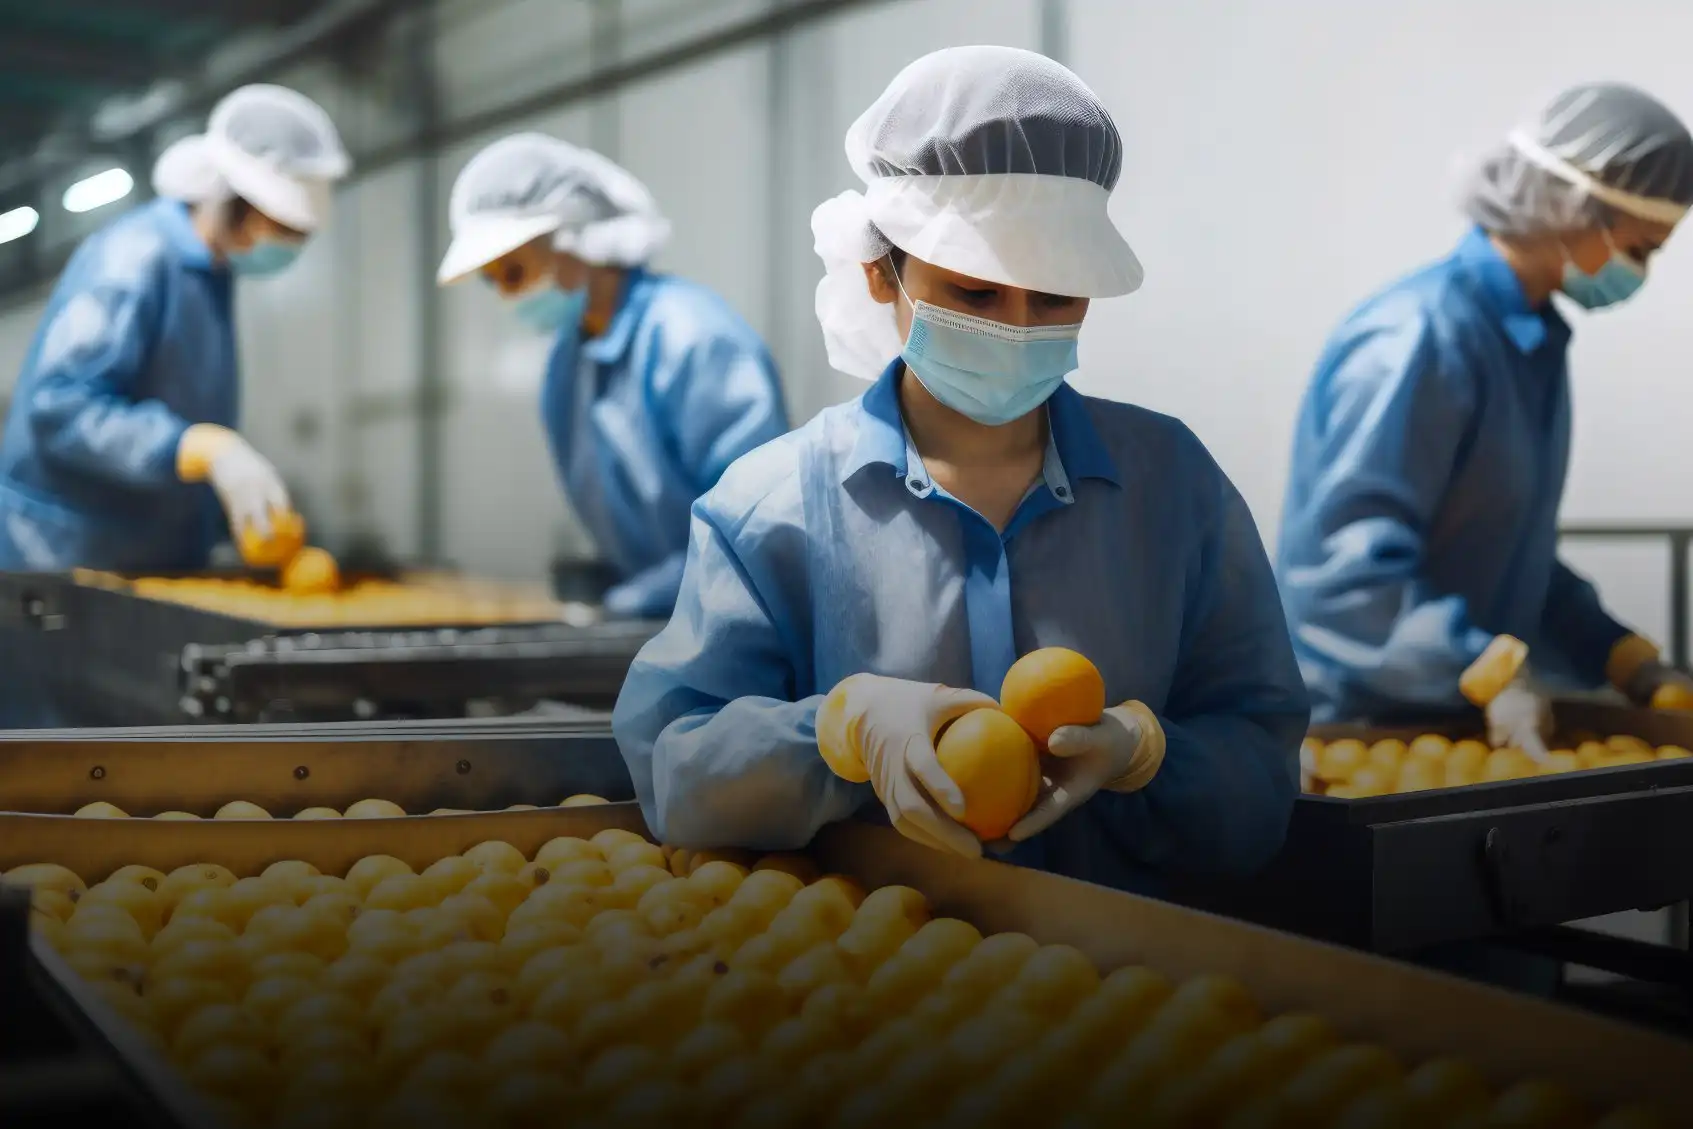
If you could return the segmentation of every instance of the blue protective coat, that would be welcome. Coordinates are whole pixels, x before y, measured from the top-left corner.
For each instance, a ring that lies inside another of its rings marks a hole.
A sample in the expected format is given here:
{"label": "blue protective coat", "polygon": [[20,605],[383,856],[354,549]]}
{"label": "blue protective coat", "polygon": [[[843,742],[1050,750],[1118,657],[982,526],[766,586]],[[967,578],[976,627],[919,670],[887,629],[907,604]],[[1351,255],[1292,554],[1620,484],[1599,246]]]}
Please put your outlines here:
{"label": "blue protective coat", "polygon": [[79,566],[119,570],[176,570],[203,567],[228,530],[212,490],[203,485],[186,485],[177,480],[176,457],[181,434],[193,423],[236,424],[239,400],[230,272],[216,263],[192,227],[186,205],[163,198],[127,213],[81,243],[52,293],[15,388],[0,450],[0,570],[50,571]]}
{"label": "blue protective coat", "polygon": [[1556,558],[1557,519],[1570,453],[1569,328],[1550,303],[1532,310],[1516,277],[1485,234],[1477,229],[1448,257],[1384,290],[1348,317],[1323,351],[1299,416],[1278,551],[1277,572],[1289,623],[1317,722],[1405,717],[1466,708],[1457,688],[1458,677],[1497,633],[1525,639],[1536,671],[1556,682],[1598,686],[1611,648],[1628,630],[1604,612],[1592,586]]}
{"label": "blue protective coat", "polygon": [[571,504],[620,580],[604,597],[605,609],[614,615],[668,617],[676,599],[687,549],[690,508],[736,458],[788,430],[788,419],[773,360],[756,332],[720,298],[700,285],[635,269],[628,274],[620,307],[603,335],[581,342],[575,326],[562,332],[551,353],[543,393],[543,417],[554,456]]}
{"label": "blue protective coat", "polygon": [[1309,714],[1266,556],[1247,506],[1197,439],[1179,422],[1135,407],[1083,397],[1065,385],[1048,402],[1051,437],[1043,474],[1003,532],[934,485],[909,442],[897,407],[897,361],[868,392],[741,459],[695,507],[687,566],[674,618],[637,656],[616,706],[613,725],[649,825],[663,841],[694,848],[796,849],[828,823],[881,808],[869,786],[835,778],[818,755],[813,719],[824,694],[850,674],[864,671],[997,693],[1017,656],[1050,644],[1071,647],[1095,660],[1111,701],[1142,700],[1159,716],[1167,734],[1167,759],[1153,783],[1136,795],[1103,792],[1012,854],[1011,861],[1124,888],[1149,889],[1163,869],[1244,873],[1267,861],[1279,847],[1297,790],[1295,760]]}

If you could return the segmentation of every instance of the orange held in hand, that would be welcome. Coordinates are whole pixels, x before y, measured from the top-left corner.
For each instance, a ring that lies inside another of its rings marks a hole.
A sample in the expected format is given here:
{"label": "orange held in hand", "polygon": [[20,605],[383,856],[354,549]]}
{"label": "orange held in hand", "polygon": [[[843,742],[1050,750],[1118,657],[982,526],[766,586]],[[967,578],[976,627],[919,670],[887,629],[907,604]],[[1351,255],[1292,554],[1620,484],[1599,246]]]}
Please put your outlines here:
{"label": "orange held in hand", "polygon": [[985,708],[970,711],[949,724],[941,733],[935,749],[942,770],[957,784],[965,800],[964,825],[985,841],[999,840],[1033,807],[1041,784],[1039,758],[1032,740],[1020,725],[1004,712]]}
{"label": "orange held in hand", "polygon": [[261,535],[252,525],[244,525],[237,536],[237,547],[243,560],[254,568],[275,568],[284,565],[300,552],[305,540],[304,521],[297,512],[273,512],[269,536]]}
{"label": "orange held in hand", "polygon": [[1105,708],[1105,688],[1101,674],[1092,662],[1077,652],[1062,647],[1047,647],[1029,653],[1012,665],[1003,682],[1000,699],[1003,710],[1024,728],[1043,752],[1053,731],[1065,725],[1092,725],[1098,722]]}
{"label": "orange held in hand", "polygon": [[1651,708],[1666,710],[1693,710],[1693,692],[1683,685],[1676,683],[1665,683],[1654,692],[1650,702]]}

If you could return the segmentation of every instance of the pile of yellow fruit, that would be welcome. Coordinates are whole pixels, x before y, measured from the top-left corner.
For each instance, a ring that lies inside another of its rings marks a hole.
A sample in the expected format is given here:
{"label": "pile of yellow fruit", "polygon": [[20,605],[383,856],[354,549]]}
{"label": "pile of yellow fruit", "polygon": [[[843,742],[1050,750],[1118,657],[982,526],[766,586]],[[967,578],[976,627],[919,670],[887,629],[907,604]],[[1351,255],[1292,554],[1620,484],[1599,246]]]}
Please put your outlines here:
{"label": "pile of yellow fruit", "polygon": [[[308,807],[297,812],[290,818],[298,820],[395,818],[408,816],[408,812],[398,804],[384,799],[364,799],[349,805],[344,811],[324,806]],[[234,800],[220,806],[211,818],[219,820],[266,820],[274,818],[264,807],[250,801]],[[130,818],[130,813],[107,801],[96,801],[81,807],[72,814],[80,818]],[[559,802],[558,807],[589,806],[608,803],[603,797],[578,793]],[[169,810],[155,814],[150,818],[171,821],[200,820],[201,815],[181,810]],[[427,814],[432,815],[455,815],[474,814],[470,809],[437,808]],[[507,811],[539,810],[538,805],[516,804],[503,809]]]}
{"label": "pile of yellow fruit", "polygon": [[[973,1129],[1034,1123],[1113,1124],[1234,1129],[1578,1128],[1593,1124],[1579,1101],[1557,1084],[1531,1081],[1495,1094],[1474,1067],[1448,1058],[1409,1068],[1382,1047],[1347,1041],[1315,1014],[1265,1015],[1237,981],[1206,975],[1178,984],[1143,966],[1101,975],[1080,951],[1013,933],[985,937],[963,920],[935,918],[919,891],[894,885],[868,893],[848,878],[819,876],[806,858],[772,857],[749,869],[723,856],[667,850],[625,830],[604,830],[590,838],[557,837],[529,859],[506,842],[487,842],[416,872],[396,857],[366,856],[338,878],[293,860],[243,878],[212,862],[162,872],[128,865],[90,888],[72,871],[45,862],[10,870],[0,881],[31,887],[40,933],[107,1002],[160,1047],[233,1124],[335,1127],[721,1126],[725,1129],[838,1129],[920,1123]],[[1664,1123],[1633,1107],[1600,1121],[1602,1129],[1642,1129]]]}
{"label": "pile of yellow fruit", "polygon": [[142,578],[131,581],[85,573],[78,576],[79,581],[129,591],[140,596],[280,626],[319,628],[378,626],[384,627],[463,626],[560,622],[564,608],[545,596],[519,589],[506,590],[494,585],[453,585],[426,581],[354,580],[340,587],[316,588],[301,580],[294,590],[254,580],[210,577]]}
{"label": "pile of yellow fruit", "polygon": [[1655,747],[1635,736],[1615,736],[1602,740],[1584,735],[1569,748],[1551,749],[1548,763],[1539,764],[1520,748],[1493,749],[1478,740],[1453,740],[1429,733],[1408,742],[1388,738],[1371,744],[1351,737],[1327,742],[1308,736],[1301,749],[1301,779],[1305,791],[1340,798],[1360,798],[1621,766],[1693,756],[1687,749],[1676,746]]}

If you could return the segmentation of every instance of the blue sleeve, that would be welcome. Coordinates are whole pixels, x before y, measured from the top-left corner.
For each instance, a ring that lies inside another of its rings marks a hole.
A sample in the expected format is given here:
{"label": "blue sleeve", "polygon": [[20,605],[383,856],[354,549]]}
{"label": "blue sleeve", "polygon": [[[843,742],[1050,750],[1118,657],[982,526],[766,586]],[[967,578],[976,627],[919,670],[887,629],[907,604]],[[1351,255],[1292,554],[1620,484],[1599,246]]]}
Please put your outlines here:
{"label": "blue sleeve", "polygon": [[602,599],[602,606],[607,614],[621,618],[662,618],[668,616],[675,605],[686,561],[686,552],[674,553],[607,590]]}
{"label": "blue sleeve", "polygon": [[1170,691],[1158,715],[1166,736],[1166,758],[1152,781],[1138,793],[1099,793],[1092,802],[1109,805],[1105,822],[1121,849],[1142,866],[1189,873],[1243,875],[1263,867],[1281,847],[1298,792],[1297,754],[1309,722],[1309,702],[1289,639],[1271,568],[1246,503],[1218,469],[1223,494],[1218,520],[1209,534],[1193,577],[1181,648]]}
{"label": "blue sleeve", "polygon": [[699,495],[707,492],[738,457],[789,431],[787,411],[773,361],[758,339],[738,333],[714,333],[689,346],[676,367],[657,375],[659,396],[682,464],[687,470]]}
{"label": "blue sleeve", "polygon": [[1493,635],[1473,625],[1465,599],[1429,584],[1424,574],[1425,539],[1471,431],[1474,395],[1461,373],[1442,372],[1433,331],[1426,318],[1411,318],[1406,324],[1368,329],[1335,346],[1328,361],[1330,381],[1313,394],[1325,397],[1315,408],[1322,434],[1301,456],[1313,461],[1293,471],[1312,480],[1310,510],[1304,517],[1314,549],[1299,559],[1284,553],[1283,596],[1301,645],[1346,672],[1350,682],[1392,700],[1438,708],[1464,704],[1456,686],[1461,673],[1483,652]]}
{"label": "blue sleeve", "polygon": [[50,463],[134,488],[155,488],[176,482],[176,452],[187,423],[159,400],[135,400],[135,389],[151,348],[158,315],[155,276],[149,271],[120,283],[96,278],[62,302],[46,328],[35,356],[34,378],[23,407],[42,458]]}
{"label": "blue sleeve", "polygon": [[1612,648],[1631,631],[1604,611],[1594,585],[1555,558],[1541,624],[1544,641],[1558,650],[1573,674],[1589,687],[1600,687],[1606,682],[1605,670]]}
{"label": "blue sleeve", "polygon": [[675,611],[666,627],[641,650],[630,670],[613,712],[613,731],[627,763],[647,825],[662,842],[694,849],[736,847],[768,851],[800,849],[826,824],[846,818],[871,797],[868,785],[851,785],[832,774],[818,753],[813,723],[821,694],[795,700],[797,681],[789,649],[766,594],[777,586],[766,582],[772,561],[762,559],[755,548],[743,553],[707,509],[705,499],[694,506],[688,558]]}

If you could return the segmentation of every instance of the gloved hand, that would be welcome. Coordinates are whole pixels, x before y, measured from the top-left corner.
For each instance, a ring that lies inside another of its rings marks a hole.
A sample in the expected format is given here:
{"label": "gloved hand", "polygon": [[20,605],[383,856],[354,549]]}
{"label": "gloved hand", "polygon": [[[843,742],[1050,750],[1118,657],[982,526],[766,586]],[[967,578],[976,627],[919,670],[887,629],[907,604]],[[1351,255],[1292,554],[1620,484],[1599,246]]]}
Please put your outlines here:
{"label": "gloved hand", "polygon": [[856,674],[840,682],[819,708],[815,724],[819,750],[835,774],[855,783],[869,782],[884,805],[894,827],[909,838],[933,848],[969,857],[981,856],[980,840],[959,822],[964,814],[963,793],[941,768],[934,747],[935,735],[949,722],[975,709],[997,707],[993,698],[976,691],[870,674]]}
{"label": "gloved hand", "polygon": [[1554,727],[1550,701],[1530,685],[1526,679],[1519,679],[1506,687],[1485,706],[1489,743],[1497,748],[1514,747],[1523,749],[1536,759],[1544,759],[1546,742]]}
{"label": "gloved hand", "polygon": [[1031,810],[1010,831],[1007,838],[1018,843],[1040,833],[1101,790],[1133,792],[1145,787],[1161,767],[1165,753],[1165,735],[1155,716],[1144,704],[1132,701],[1105,711],[1100,721],[1090,726],[1063,726],[1054,731],[1048,743],[1049,757],[1043,766],[1051,782]]}
{"label": "gloved hand", "polygon": [[1607,676],[1611,683],[1637,706],[1665,709],[1693,709],[1693,677],[1665,663],[1657,646],[1639,635],[1627,635],[1613,647],[1607,663]]}
{"label": "gloved hand", "polygon": [[193,425],[184,433],[177,455],[179,477],[186,482],[210,482],[218,496],[228,518],[231,530],[237,537],[244,528],[250,527],[262,538],[268,538],[272,531],[272,514],[291,512],[291,501],[276,468],[235,432],[217,425]]}

